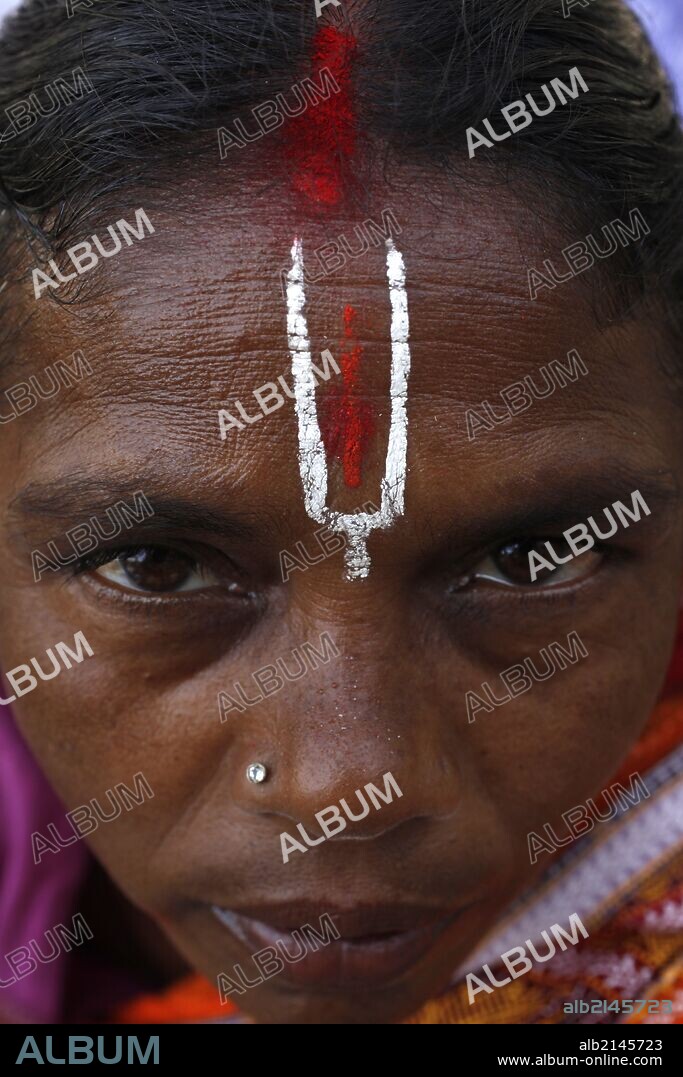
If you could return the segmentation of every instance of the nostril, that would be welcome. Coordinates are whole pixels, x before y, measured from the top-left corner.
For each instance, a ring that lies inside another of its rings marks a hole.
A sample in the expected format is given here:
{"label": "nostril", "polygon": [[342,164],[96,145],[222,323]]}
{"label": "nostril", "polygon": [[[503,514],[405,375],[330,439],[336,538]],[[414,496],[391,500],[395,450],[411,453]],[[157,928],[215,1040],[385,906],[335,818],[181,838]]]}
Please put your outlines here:
{"label": "nostril", "polygon": [[[297,851],[306,853],[308,849],[340,834],[350,826],[367,817],[370,813],[370,803],[378,811],[383,807],[402,797],[403,793],[391,772],[387,772],[383,775],[384,789],[381,790],[371,782],[366,784],[363,790],[357,788],[355,793],[362,806],[361,814],[352,812],[345,798],[341,798],[339,805],[333,804],[315,813],[315,819],[322,832],[322,837],[316,834],[312,838],[302,822],[297,823],[296,829],[302,841],[285,831],[280,834],[283,863],[287,863],[291,852]],[[379,832],[373,828],[373,833],[369,834],[366,827],[363,834],[359,836],[376,838],[380,834],[404,821],[391,817]],[[367,793],[367,798],[362,793]]]}

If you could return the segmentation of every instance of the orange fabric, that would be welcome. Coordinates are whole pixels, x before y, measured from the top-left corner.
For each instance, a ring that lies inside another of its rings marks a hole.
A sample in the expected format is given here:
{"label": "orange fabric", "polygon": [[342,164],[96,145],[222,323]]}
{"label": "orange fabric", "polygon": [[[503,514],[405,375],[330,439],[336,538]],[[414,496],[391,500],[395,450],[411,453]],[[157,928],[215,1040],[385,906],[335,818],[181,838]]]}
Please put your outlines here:
{"label": "orange fabric", "polygon": [[648,770],[683,741],[683,615],[680,620],[676,646],[669,668],[661,700],[654,709],[640,737],[619,769],[615,780],[622,780],[635,771]]}
{"label": "orange fabric", "polygon": [[215,1017],[228,1017],[236,1013],[236,1007],[229,1001],[221,1006],[217,990],[209,981],[198,975],[193,975],[175,983],[161,993],[140,996],[118,1007],[110,1019],[115,1023],[145,1024],[150,1023],[177,1023],[201,1021]]}
{"label": "orange fabric", "polygon": [[683,741],[683,691],[679,696],[666,698],[656,707],[640,738],[620,768],[615,780],[623,780],[634,772],[647,771]]}

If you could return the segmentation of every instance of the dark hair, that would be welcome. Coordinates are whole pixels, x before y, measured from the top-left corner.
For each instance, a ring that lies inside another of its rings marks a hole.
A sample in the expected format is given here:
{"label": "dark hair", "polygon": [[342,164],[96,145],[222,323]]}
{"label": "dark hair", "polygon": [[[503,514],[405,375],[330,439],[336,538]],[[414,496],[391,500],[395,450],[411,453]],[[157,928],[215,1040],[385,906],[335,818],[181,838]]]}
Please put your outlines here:
{"label": "dark hair", "polygon": [[[564,18],[560,0],[343,0],[341,7],[326,6],[325,20],[349,20],[359,41],[354,73],[361,128],[387,147],[454,169],[461,183],[476,183],[485,175],[521,176],[554,196],[552,207],[564,206],[578,239],[595,227],[639,209],[652,233],[604,266],[623,295],[651,298],[677,333],[683,323],[683,143],[670,86],[635,16],[621,0],[598,0]],[[68,18],[65,0],[28,0],[6,21],[0,43],[0,116],[15,102],[80,67],[95,90],[0,144],[0,239],[6,255],[22,246],[11,240],[27,238],[35,258],[42,243],[60,250],[90,212],[134,186],[157,182],[164,169],[211,149],[211,160],[220,168],[215,128],[293,84],[307,69],[311,38],[324,20],[315,19],[315,0],[91,0],[90,8],[79,3]],[[591,90],[471,162],[467,157],[465,131],[554,77],[563,78],[576,66]]]}

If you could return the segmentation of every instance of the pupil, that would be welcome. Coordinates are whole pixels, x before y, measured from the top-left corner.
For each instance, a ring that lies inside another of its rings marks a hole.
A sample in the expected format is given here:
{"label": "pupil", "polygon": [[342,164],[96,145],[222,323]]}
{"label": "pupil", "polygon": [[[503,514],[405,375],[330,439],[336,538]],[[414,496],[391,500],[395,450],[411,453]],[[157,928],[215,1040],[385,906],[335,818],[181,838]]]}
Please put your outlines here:
{"label": "pupil", "polygon": [[[495,557],[496,564],[500,571],[516,584],[522,585],[533,586],[553,575],[551,570],[537,566],[537,572],[536,579],[532,581],[530,573],[529,560],[530,551],[534,551],[549,561],[553,561],[544,544],[544,539],[536,540],[522,540],[509,543],[499,548]],[[565,552],[562,548],[562,544],[553,539],[554,548],[563,556]]]}
{"label": "pupil", "polygon": [[174,591],[186,581],[193,566],[190,560],[184,555],[175,551],[156,547],[145,547],[119,558],[119,562],[129,579],[137,586],[146,590],[157,592]]}

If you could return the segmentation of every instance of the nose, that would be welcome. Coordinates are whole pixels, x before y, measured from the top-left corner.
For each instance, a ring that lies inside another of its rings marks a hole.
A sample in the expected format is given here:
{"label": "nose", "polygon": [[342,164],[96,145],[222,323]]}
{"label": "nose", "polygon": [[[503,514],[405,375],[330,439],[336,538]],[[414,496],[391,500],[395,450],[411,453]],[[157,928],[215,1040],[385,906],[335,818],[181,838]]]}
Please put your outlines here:
{"label": "nose", "polygon": [[456,812],[462,798],[461,761],[450,725],[443,722],[450,703],[420,661],[410,661],[408,634],[399,620],[376,613],[381,623],[374,627],[365,621],[362,637],[353,622],[317,624],[309,639],[326,631],[335,642],[337,654],[313,672],[291,684],[271,701],[267,719],[261,714],[250,722],[249,734],[236,743],[233,764],[243,776],[250,761],[260,761],[267,769],[267,780],[258,784],[238,780],[240,808],[251,814],[275,817],[290,828],[302,825],[310,835],[320,836],[324,821],[342,818],[347,825],[334,827],[340,841],[373,838],[410,821],[444,819]]}

